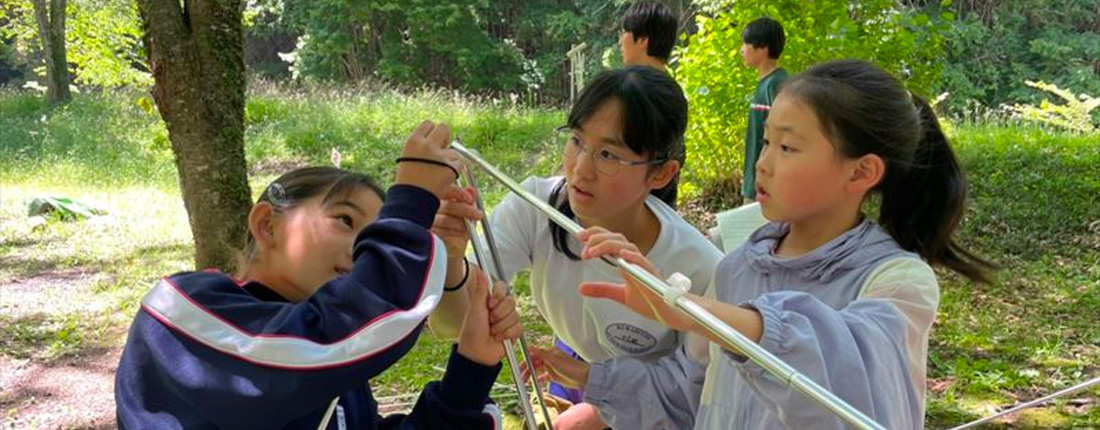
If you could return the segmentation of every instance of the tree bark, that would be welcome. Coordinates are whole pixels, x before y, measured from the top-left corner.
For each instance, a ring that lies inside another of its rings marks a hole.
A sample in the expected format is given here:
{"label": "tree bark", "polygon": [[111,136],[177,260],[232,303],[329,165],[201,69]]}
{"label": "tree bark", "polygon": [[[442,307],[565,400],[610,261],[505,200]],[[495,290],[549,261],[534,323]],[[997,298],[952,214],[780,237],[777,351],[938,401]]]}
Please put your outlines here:
{"label": "tree bark", "polygon": [[66,0],[53,0],[47,5],[46,0],[32,0],[40,38],[42,42],[47,74],[47,96],[50,103],[55,105],[71,102],[70,82],[66,52],[65,20]]}
{"label": "tree bark", "polygon": [[138,0],[145,33],[145,42],[154,79],[153,96],[167,126],[174,154],[184,201],[196,247],[195,262],[197,269],[215,268],[231,274],[237,267],[237,258],[246,238],[248,213],[251,201],[243,143],[245,72],[243,55],[242,0],[155,0]]}

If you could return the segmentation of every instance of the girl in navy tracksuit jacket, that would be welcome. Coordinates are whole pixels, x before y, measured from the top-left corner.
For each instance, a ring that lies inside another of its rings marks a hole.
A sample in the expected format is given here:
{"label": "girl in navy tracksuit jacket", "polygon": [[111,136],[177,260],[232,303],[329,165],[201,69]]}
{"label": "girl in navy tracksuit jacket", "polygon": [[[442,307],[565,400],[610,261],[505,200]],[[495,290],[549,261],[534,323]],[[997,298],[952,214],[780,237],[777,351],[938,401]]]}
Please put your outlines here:
{"label": "girl in navy tracksuit jacket", "polygon": [[410,414],[380,418],[367,381],[395,363],[414,345],[423,323],[440,299],[445,269],[445,249],[429,230],[441,198],[469,198],[452,185],[454,153],[445,147],[450,140],[446,126],[424,122],[406,144],[394,186],[385,194],[365,176],[333,168],[304,168],[285,174],[270,185],[249,214],[249,239],[240,280],[215,271],[181,273],[162,279],[144,298],[131,330],[116,376],[117,421],[120,429],[499,429],[499,412],[487,398],[504,354],[502,339],[517,337],[520,329],[513,300],[489,294],[483,281],[471,287],[486,305],[471,308],[457,346],[453,348],[443,380],[428,384]]}

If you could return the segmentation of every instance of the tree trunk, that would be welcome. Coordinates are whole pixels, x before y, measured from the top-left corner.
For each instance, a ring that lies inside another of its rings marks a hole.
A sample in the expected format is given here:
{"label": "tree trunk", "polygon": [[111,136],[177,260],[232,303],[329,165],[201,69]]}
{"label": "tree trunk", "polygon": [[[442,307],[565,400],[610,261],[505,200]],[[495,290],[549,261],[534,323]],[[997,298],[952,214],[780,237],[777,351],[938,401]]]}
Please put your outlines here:
{"label": "tree trunk", "polygon": [[65,20],[66,0],[50,0],[50,5],[45,4],[47,0],[33,0],[33,5],[46,64],[47,80],[47,94],[49,102],[55,105],[67,103],[71,100],[65,38]]}
{"label": "tree trunk", "polygon": [[251,204],[243,142],[244,92],[245,88],[242,17],[243,4],[240,0],[156,0],[138,0],[139,8],[145,31],[145,42],[155,83],[153,96],[166,124],[174,153],[183,197],[196,247],[195,263],[197,269],[216,268],[228,273],[236,269],[238,252],[243,247],[247,232],[247,217]]}
{"label": "tree trunk", "polygon": [[349,26],[349,32],[351,36],[351,44],[347,53],[344,54],[345,71],[347,76],[351,82],[358,82],[363,81],[366,77],[366,71],[360,58],[360,41],[362,37],[361,25],[354,23]]}

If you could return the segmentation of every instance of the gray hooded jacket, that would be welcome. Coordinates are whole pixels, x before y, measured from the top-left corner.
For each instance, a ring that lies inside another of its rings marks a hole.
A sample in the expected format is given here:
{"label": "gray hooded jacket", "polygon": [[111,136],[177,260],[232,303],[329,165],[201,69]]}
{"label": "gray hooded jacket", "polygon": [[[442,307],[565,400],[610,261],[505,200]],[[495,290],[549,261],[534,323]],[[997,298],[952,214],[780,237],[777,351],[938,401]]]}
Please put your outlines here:
{"label": "gray hooded jacket", "polygon": [[[925,374],[928,336],[939,302],[938,284],[931,268],[916,255],[902,249],[882,228],[867,220],[810,253],[792,259],[773,255],[773,249],[790,228],[785,224],[771,223],[756,231],[745,244],[720,261],[710,293],[720,301],[758,310],[765,326],[760,346],[889,429],[919,429],[923,427]],[[845,429],[846,424],[800,393],[786,387],[759,366],[712,344],[704,354],[690,340],[675,354],[653,362],[622,358],[593,365],[584,400],[597,406],[606,422],[619,429]]]}

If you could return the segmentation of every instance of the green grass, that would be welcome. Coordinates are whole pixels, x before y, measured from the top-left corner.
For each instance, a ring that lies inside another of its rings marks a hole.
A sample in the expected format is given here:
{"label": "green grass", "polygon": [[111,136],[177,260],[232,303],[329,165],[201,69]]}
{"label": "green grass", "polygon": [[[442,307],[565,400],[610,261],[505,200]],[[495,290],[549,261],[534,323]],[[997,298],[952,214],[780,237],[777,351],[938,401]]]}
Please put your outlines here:
{"label": "green grass", "polygon": [[[15,357],[52,361],[116,342],[136,310],[142,294],[161,276],[190,268],[192,256],[191,237],[178,191],[168,192],[159,189],[141,187],[106,189],[79,184],[63,187],[0,183],[0,283],[32,279],[38,280],[33,288],[44,292],[35,303],[20,303],[24,311],[0,313],[0,352]],[[26,202],[39,195],[78,196],[83,201],[109,210],[110,216],[91,222],[69,223],[53,220],[42,228],[32,230],[26,222]],[[23,297],[13,290],[17,285],[6,287],[0,302],[9,305]]]}
{"label": "green grass", "polygon": [[[962,125],[952,127],[956,148],[972,182],[972,203],[960,234],[963,243],[1001,265],[994,286],[976,285],[942,271],[943,303],[930,343],[928,428],[947,428],[989,413],[995,408],[1035,397],[1100,374],[1100,192],[1100,136],[1077,136],[1024,125]],[[49,309],[17,317],[0,314],[0,354],[49,362],[120,342],[140,297],[159,277],[191,266],[190,234],[176,182],[175,169],[163,122],[139,106],[140,93],[82,94],[68,107],[51,111],[37,96],[0,92],[0,283],[38,278],[73,288],[52,293]],[[466,142],[515,178],[554,172],[560,158],[547,141],[553,127],[564,121],[564,113],[429,92],[405,95],[384,89],[266,87],[252,90],[247,106],[246,146],[253,189],[259,189],[278,173],[302,164],[327,164],[332,147],[344,153],[344,166],[368,171],[386,183],[393,175],[392,161],[405,137],[424,118],[447,121]],[[448,350],[448,344],[426,332],[408,357],[371,382],[380,397],[416,391],[427,381],[438,378]],[[25,223],[26,201],[43,194],[73,197],[107,209],[115,219],[111,222],[54,223],[33,232]],[[1082,408],[1063,402],[1021,415],[1014,422],[989,425],[986,429],[1029,428],[1100,428],[1100,406]],[[521,294],[522,313],[537,345],[550,340],[548,328],[536,317],[531,301]],[[504,190],[486,179],[488,202],[498,201]],[[1096,399],[1095,392],[1074,397]],[[499,381],[508,385],[507,373]]]}
{"label": "green grass", "polygon": [[[992,407],[1013,404],[1016,398],[1028,400],[1100,375],[1100,211],[1100,139],[1096,136],[1077,136],[1031,127],[1015,126],[965,125],[955,128],[955,146],[971,184],[972,203],[960,235],[966,245],[1002,266],[992,286],[974,284],[941,272],[943,299],[931,342],[928,377],[938,384],[929,401],[929,428],[947,428],[993,412]],[[1070,413],[1070,408],[1050,407],[1022,414],[1014,427],[993,424],[982,428],[1100,428],[1100,409],[1094,406],[1085,413]],[[1095,394],[1081,393],[1074,398],[1096,398]]]}

